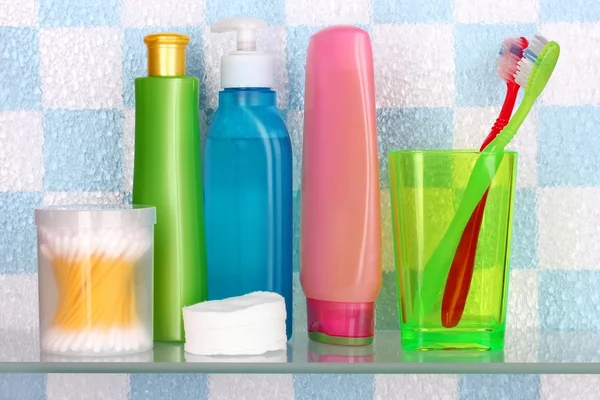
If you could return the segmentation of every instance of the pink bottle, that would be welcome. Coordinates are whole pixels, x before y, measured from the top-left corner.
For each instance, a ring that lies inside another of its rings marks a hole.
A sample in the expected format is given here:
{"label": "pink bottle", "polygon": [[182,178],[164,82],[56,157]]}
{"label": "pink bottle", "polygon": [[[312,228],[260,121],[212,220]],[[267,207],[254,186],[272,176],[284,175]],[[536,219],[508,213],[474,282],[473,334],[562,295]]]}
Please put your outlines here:
{"label": "pink bottle", "polygon": [[369,33],[354,27],[342,26],[323,29],[312,36],[308,48],[306,74],[301,207],[300,267],[300,279],[306,297],[309,339],[320,342],[347,345],[366,345],[372,343],[374,332],[374,307],[381,285],[381,241],[378,160],[373,62]]}

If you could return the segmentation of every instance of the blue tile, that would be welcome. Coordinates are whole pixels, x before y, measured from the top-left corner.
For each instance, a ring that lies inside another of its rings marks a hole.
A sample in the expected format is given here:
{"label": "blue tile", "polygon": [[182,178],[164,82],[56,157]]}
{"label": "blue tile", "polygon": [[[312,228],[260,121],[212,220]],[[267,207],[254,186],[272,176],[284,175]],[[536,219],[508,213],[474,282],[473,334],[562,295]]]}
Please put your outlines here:
{"label": "blue tile", "polygon": [[444,149],[451,148],[453,143],[453,112],[451,108],[403,108],[399,109],[377,109],[379,163],[381,188],[389,188],[387,153],[392,150],[409,149]]}
{"label": "blue tile", "polygon": [[538,229],[536,206],[536,190],[531,188],[516,189],[513,219],[513,223],[511,247],[511,268],[518,269],[532,269],[537,267],[538,261],[537,245]]}
{"label": "blue tile", "polygon": [[364,400],[373,398],[373,390],[374,384],[372,375],[294,375],[294,388],[295,400]]}
{"label": "blue tile", "polygon": [[572,332],[549,332],[547,333],[539,334],[539,343],[537,353],[537,362],[542,363],[563,363],[567,362],[580,363],[600,363],[600,349],[597,344],[598,332],[578,332],[575,340]]}
{"label": "blue tile", "polygon": [[0,374],[0,399],[38,400],[46,399],[46,374]]}
{"label": "blue tile", "polygon": [[441,22],[448,22],[452,20],[452,0],[431,0],[427,1],[415,0],[375,0],[373,5],[374,9],[374,23],[404,23]]}
{"label": "blue tile", "polygon": [[497,74],[497,57],[504,38],[514,36],[524,36],[528,37],[536,31],[536,26],[532,24],[485,25],[475,24],[458,24],[455,29],[455,98],[457,106],[468,106],[466,107],[501,105],[505,97],[506,85]]}
{"label": "blue tile", "polygon": [[298,272],[294,272],[293,275],[293,332],[301,332],[299,333],[294,333],[294,335],[306,335],[307,320],[306,315],[307,315],[306,308],[306,298],[301,285],[299,274]]}
{"label": "blue tile", "polygon": [[39,109],[41,105],[41,98],[39,64],[38,47],[38,30],[30,27],[0,27],[0,110],[26,110]]}
{"label": "blue tile", "polygon": [[33,273],[37,272],[36,245],[36,231],[34,221],[34,208],[41,206],[41,193],[13,192],[0,192],[0,274],[10,274]]}
{"label": "blue tile", "polygon": [[295,110],[304,109],[304,94],[305,82],[306,60],[308,45],[311,35],[323,28],[314,26],[309,27],[303,26],[287,28],[286,65],[287,65],[289,84],[289,108]]}
{"label": "blue tile", "polygon": [[121,20],[121,6],[122,0],[104,0],[100,1],[96,0],[40,0],[39,7],[39,20],[42,27],[83,26],[116,26],[120,24]]}
{"label": "blue tile", "polygon": [[250,18],[260,18],[265,20],[269,25],[280,26],[285,24],[285,0],[230,0],[226,1],[220,0],[206,0],[206,19],[208,24],[212,24],[223,18],[230,18],[236,16],[242,16]]}
{"label": "blue tile", "polygon": [[48,191],[123,191],[124,185],[123,158],[123,112],[115,110],[45,110],[43,119],[44,133],[43,151],[45,172],[44,179],[44,188]]}
{"label": "blue tile", "polygon": [[[184,34],[190,36],[190,42],[187,47],[187,55],[186,59],[187,75],[196,77],[200,79],[204,76],[203,72],[202,57],[203,52],[202,45],[202,32],[200,27],[145,27],[143,28],[127,28],[124,30],[123,49],[123,63],[124,101],[126,107],[135,107],[135,89],[134,84],[135,78],[147,76],[147,50],[143,40],[146,35],[159,32],[175,32]],[[205,102],[205,97],[202,87],[200,89],[200,104],[201,108]]]}
{"label": "blue tile", "polygon": [[571,0],[567,1],[561,0],[540,0],[540,19],[544,22],[575,22],[579,21],[586,22],[590,21],[593,22],[600,20],[600,3],[596,0]]}
{"label": "blue tile", "polygon": [[600,285],[600,271],[581,270],[577,271],[539,271],[539,306],[540,326],[543,331],[568,331],[572,330],[591,331],[600,331],[600,293],[598,289]]}
{"label": "blue tile", "polygon": [[398,330],[400,321],[399,316],[399,308],[397,284],[397,276],[395,271],[383,271],[382,276],[382,284],[376,303],[376,326],[375,324],[376,330]]}
{"label": "blue tile", "polygon": [[130,381],[131,388],[130,395],[130,400],[207,400],[209,397],[208,380],[206,375],[196,374],[130,374]]}
{"label": "blue tile", "polygon": [[540,186],[552,187],[559,186],[600,186],[600,156],[600,137],[597,133],[600,122],[600,107],[596,106],[562,107],[558,106],[540,107],[538,114],[539,131],[538,136],[538,179]]}
{"label": "blue tile", "polygon": [[540,397],[540,379],[538,375],[461,375],[459,378],[459,396],[460,400],[510,400],[514,399],[525,400],[538,400]]}

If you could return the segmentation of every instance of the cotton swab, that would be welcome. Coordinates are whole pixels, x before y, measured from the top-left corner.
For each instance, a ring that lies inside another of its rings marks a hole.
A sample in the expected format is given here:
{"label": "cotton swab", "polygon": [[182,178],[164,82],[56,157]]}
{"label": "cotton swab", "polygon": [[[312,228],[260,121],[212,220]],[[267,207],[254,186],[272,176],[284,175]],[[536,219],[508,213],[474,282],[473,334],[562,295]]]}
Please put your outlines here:
{"label": "cotton swab", "polygon": [[42,343],[43,351],[57,353],[117,354],[136,351],[142,348],[151,347],[152,338],[146,333],[136,314],[134,275],[134,267],[151,247],[152,240],[145,229],[137,228],[121,229],[106,229],[101,232],[73,232],[69,230],[60,230],[40,229],[40,254],[50,264],[56,283],[59,298],[52,323]]}

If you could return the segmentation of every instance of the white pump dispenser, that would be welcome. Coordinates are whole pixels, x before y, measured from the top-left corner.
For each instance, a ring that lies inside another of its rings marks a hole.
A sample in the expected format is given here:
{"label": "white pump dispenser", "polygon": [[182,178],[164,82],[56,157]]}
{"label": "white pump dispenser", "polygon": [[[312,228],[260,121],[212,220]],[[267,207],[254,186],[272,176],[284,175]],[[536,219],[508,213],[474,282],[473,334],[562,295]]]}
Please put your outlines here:
{"label": "white pump dispenser", "polygon": [[211,26],[211,32],[216,33],[221,33],[233,31],[237,32],[237,50],[221,57],[221,88],[273,88],[274,65],[274,61],[271,55],[256,50],[256,33],[257,29],[263,29],[267,27],[267,22],[261,19],[247,18],[231,18],[220,20]]}

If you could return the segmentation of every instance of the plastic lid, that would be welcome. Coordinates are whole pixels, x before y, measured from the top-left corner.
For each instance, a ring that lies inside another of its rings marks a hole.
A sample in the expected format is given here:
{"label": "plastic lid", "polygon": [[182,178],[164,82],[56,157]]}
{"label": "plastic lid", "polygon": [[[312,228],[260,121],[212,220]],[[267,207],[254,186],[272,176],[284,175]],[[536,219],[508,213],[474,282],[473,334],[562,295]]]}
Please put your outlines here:
{"label": "plastic lid", "polygon": [[148,76],[186,76],[186,48],[190,40],[188,36],[182,34],[165,32],[167,33],[157,33],[148,35],[144,38],[144,42],[147,46],[148,56]]}
{"label": "plastic lid", "polygon": [[274,60],[272,56],[266,53],[261,52],[256,50],[257,30],[266,28],[268,26],[265,20],[250,18],[231,18],[220,20],[210,27],[213,33],[237,32],[236,46],[237,50],[221,57],[221,88],[247,88],[256,87],[269,88],[273,87],[274,65]]}
{"label": "plastic lid", "polygon": [[96,228],[119,227],[137,227],[153,225],[156,223],[156,211],[155,207],[139,205],[69,205],[53,206],[35,209],[35,222],[37,226],[70,228]]}
{"label": "plastic lid", "polygon": [[374,334],[374,302],[370,303],[349,303],[325,301],[321,300],[307,299],[307,326],[309,333],[309,339],[323,343],[345,345],[368,345],[372,343]]}

